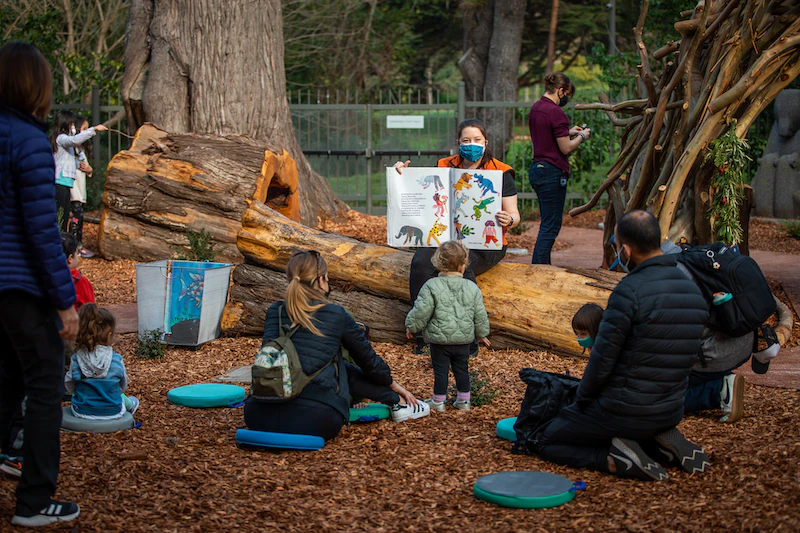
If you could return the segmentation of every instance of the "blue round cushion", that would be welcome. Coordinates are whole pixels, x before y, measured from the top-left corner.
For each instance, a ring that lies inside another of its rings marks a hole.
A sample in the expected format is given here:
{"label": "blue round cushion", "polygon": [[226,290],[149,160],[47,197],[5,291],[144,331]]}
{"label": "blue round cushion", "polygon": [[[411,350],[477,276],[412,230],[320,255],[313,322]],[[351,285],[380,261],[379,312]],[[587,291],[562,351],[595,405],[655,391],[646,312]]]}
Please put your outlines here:
{"label": "blue round cushion", "polygon": [[188,407],[208,408],[209,407],[222,407],[241,402],[245,400],[246,394],[245,389],[237,385],[223,384],[195,384],[174,388],[168,392],[168,397],[169,401],[175,404]]}
{"label": "blue round cushion", "polygon": [[474,484],[474,495],[479,499],[505,507],[530,509],[560,506],[572,500],[576,490],[580,490],[586,485],[580,482],[576,484],[564,477],[556,474],[534,471],[520,471],[518,472],[504,472],[487,475],[480,478]]}
{"label": "blue round cushion", "polygon": [[76,417],[73,413],[70,406],[62,406],[62,422],[61,429],[66,431],[75,432],[100,433],[109,433],[124,430],[132,429],[135,423],[134,418],[131,413],[126,411],[122,417],[116,419],[100,420],[93,420]]}
{"label": "blue round cushion", "polygon": [[390,407],[383,404],[367,404],[369,406],[357,409],[351,408],[349,412],[349,423],[363,423],[386,419],[390,418]]}
{"label": "blue round cushion", "polygon": [[497,424],[496,429],[496,433],[498,437],[514,442],[516,442],[517,438],[516,433],[514,429],[514,425],[518,417],[510,417],[512,418],[501,419]]}
{"label": "blue round cushion", "polygon": [[323,438],[318,436],[279,433],[258,431],[246,429],[238,429],[236,433],[236,442],[240,444],[269,448],[282,449],[305,450],[319,450],[324,446],[325,442]]}

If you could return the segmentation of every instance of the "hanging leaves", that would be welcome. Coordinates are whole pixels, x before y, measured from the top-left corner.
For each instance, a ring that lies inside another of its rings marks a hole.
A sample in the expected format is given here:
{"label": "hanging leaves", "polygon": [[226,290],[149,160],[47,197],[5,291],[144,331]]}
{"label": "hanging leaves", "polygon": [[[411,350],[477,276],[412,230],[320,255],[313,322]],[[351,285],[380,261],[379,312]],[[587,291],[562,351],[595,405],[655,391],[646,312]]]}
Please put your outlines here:
{"label": "hanging leaves", "polygon": [[705,161],[711,161],[716,169],[712,177],[710,190],[711,204],[709,211],[711,225],[720,241],[732,246],[741,244],[743,233],[739,216],[740,207],[744,199],[744,177],[751,159],[747,154],[750,146],[745,139],[740,139],[736,132],[736,121],[734,120],[727,132],[719,138],[711,142],[710,149],[705,157]]}

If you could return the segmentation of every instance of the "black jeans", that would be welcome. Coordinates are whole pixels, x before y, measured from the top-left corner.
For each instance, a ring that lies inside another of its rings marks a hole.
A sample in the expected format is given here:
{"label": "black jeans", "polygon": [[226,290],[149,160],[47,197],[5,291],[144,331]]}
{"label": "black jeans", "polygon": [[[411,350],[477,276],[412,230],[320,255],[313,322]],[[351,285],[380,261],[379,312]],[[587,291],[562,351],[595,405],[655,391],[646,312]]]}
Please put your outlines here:
{"label": "black jeans", "polygon": [[82,243],[82,234],[84,219],[84,204],[79,201],[74,201],[70,203],[71,213],[69,228],[69,232],[76,237],[79,243]]}
{"label": "black jeans", "polygon": [[687,391],[685,396],[684,409],[685,414],[699,411],[720,409],[720,396],[723,385],[723,379],[735,369],[740,367],[750,359],[750,354],[746,358],[727,371],[711,372],[701,372],[692,370],[689,375],[689,381]]}
{"label": "black jeans", "polygon": [[562,219],[566,196],[566,182],[568,175],[562,170],[549,163],[541,161],[533,161],[529,170],[529,182],[536,193],[539,201],[541,219],[539,231],[532,256],[532,264],[551,264],[551,251],[562,225]]}
{"label": "black jeans", "polygon": [[593,403],[582,409],[573,403],[562,410],[541,433],[537,443],[537,453],[544,459],[553,463],[579,468],[586,468],[609,473],[607,461],[611,440],[616,437],[637,440],[646,440],[671,427],[660,427],[655,429],[651,426],[641,424],[636,421],[609,417]]}
{"label": "black jeans", "polygon": [[56,190],[55,197],[56,201],[57,215],[59,222],[60,231],[66,232],[68,231],[70,216],[70,198],[71,188],[62,185],[56,184]]}
{"label": "black jeans", "polygon": [[0,294],[0,395],[0,433],[4,447],[9,445],[15,414],[19,414],[23,397],[28,396],[24,419],[24,439],[23,448],[24,468],[16,491],[18,512],[37,512],[44,508],[55,493],[60,459],[61,399],[64,393],[64,344],[58,333],[57,314],[45,300],[20,291],[8,291]]}
{"label": "black jeans", "polygon": [[[250,397],[245,401],[244,412],[245,423],[250,430],[320,436],[327,441],[337,436],[346,422],[338,410],[322,402],[300,397],[284,403],[267,403]],[[375,384],[357,367],[349,363],[344,363],[351,395],[358,400],[365,398],[392,405],[400,401],[399,395],[386,386]]]}
{"label": "black jeans", "polygon": [[431,359],[434,372],[434,394],[439,395],[446,395],[448,386],[449,369],[452,369],[456,382],[456,387],[458,392],[470,392],[470,379],[468,369],[470,350],[470,344],[460,345],[441,345],[431,343],[430,347]]}

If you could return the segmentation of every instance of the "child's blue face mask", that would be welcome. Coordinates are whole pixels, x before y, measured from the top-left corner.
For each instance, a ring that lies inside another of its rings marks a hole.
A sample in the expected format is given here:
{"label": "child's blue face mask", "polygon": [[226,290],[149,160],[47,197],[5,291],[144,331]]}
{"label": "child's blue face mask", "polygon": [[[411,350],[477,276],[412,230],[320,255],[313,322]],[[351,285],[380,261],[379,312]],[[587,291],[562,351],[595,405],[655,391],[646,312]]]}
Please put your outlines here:
{"label": "child's blue face mask", "polygon": [[478,144],[470,143],[468,144],[461,144],[459,147],[459,155],[468,161],[473,162],[480,160],[483,155],[485,147],[483,144]]}
{"label": "child's blue face mask", "polygon": [[584,348],[592,348],[594,344],[594,340],[593,337],[589,336],[588,337],[582,338],[578,338],[577,341],[580,346]]}

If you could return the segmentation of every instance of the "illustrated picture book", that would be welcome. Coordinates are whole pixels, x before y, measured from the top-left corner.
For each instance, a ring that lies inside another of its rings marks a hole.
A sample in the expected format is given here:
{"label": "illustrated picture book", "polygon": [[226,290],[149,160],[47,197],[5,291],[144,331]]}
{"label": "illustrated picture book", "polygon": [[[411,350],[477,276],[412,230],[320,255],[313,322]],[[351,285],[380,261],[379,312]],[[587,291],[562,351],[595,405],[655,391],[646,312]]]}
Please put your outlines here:
{"label": "illustrated picture book", "polygon": [[388,245],[394,247],[437,247],[448,240],[458,240],[471,249],[498,250],[502,248],[502,229],[494,216],[502,209],[502,196],[503,172],[498,170],[468,169],[441,167],[405,167],[400,175],[394,167],[387,167],[387,234]]}

